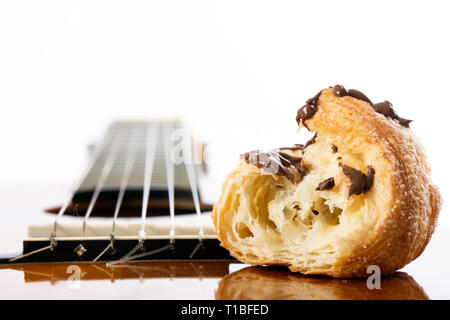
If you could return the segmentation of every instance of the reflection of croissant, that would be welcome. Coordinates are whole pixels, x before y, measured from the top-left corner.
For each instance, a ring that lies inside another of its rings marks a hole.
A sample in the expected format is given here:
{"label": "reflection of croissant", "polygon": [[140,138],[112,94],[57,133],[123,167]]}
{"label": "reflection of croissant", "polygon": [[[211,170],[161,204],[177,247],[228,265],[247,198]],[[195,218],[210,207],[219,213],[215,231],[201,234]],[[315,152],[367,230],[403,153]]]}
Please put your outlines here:
{"label": "reflection of croissant", "polygon": [[379,265],[383,274],[397,270],[420,255],[433,233],[442,201],[438,189],[429,181],[430,168],[422,147],[409,127],[409,120],[398,117],[388,101],[373,105],[368,98],[356,90],[347,90],[341,86],[323,90],[298,111],[297,122],[317,134],[304,146],[298,145],[269,152],[253,151],[245,154],[237,167],[228,176],[224,182],[221,197],[214,207],[213,218],[222,244],[237,258],[245,263],[263,265],[287,265],[291,270],[309,274],[322,274],[337,277],[364,277],[369,265]]}
{"label": "reflection of croissant", "polygon": [[230,274],[221,280],[215,294],[215,298],[219,300],[247,300],[251,299],[262,300],[380,300],[417,300],[428,299],[427,295],[414,279],[405,273],[397,272],[381,279],[381,288],[369,290],[365,280],[346,280],[304,276],[280,270],[272,270],[261,267],[249,267]]}

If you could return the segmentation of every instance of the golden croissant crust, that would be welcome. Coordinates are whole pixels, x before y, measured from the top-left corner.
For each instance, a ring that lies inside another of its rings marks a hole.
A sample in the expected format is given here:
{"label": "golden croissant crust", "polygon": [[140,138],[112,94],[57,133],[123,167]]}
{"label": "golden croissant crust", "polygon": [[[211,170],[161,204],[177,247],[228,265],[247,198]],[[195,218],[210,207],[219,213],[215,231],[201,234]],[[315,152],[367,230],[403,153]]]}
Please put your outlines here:
{"label": "golden croissant crust", "polygon": [[317,134],[306,144],[264,152],[255,150],[242,156],[239,165],[231,171],[224,182],[221,195],[213,210],[213,219],[221,242],[238,260],[255,265],[283,265],[305,274],[321,274],[336,277],[367,277],[367,266],[378,265],[383,274],[394,272],[419,256],[429,241],[434,230],[442,202],[438,188],[430,181],[430,168],[423,148],[409,126],[411,121],[398,116],[388,101],[375,105],[363,94],[356,90],[346,90],[342,85],[322,90],[299,110],[297,116],[298,124]]}

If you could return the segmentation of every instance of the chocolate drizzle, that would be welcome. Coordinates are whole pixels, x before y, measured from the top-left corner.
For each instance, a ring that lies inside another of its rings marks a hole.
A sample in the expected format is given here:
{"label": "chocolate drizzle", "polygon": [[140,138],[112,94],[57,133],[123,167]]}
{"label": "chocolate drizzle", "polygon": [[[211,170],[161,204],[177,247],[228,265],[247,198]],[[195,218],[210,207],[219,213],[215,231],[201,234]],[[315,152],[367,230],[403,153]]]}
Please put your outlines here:
{"label": "chocolate drizzle", "polygon": [[353,89],[349,89],[348,91],[348,95],[356,99],[364,101],[368,103],[372,106],[373,104],[369,98],[363,93],[357,90]]}
{"label": "chocolate drizzle", "polygon": [[403,126],[408,127],[412,120],[405,119],[398,116],[394,110],[391,103],[389,101],[385,101],[380,103],[374,104],[371,101],[366,95],[359,91],[354,89],[349,89],[348,91],[341,85],[335,85],[333,88],[333,94],[338,97],[350,96],[359,100],[365,101],[371,105],[377,113],[379,113],[389,118],[399,121],[399,124]]}
{"label": "chocolate drizzle", "polygon": [[306,143],[303,148],[304,149],[305,149],[309,146],[315,143],[316,141],[317,135],[319,134],[315,133],[313,137],[309,140]]}
{"label": "chocolate drizzle", "polygon": [[302,177],[306,174],[306,170],[302,166],[302,158],[291,155],[283,152],[277,151],[273,151],[265,152],[258,150],[254,150],[244,154],[243,157],[247,163],[252,164],[260,168],[264,169],[264,171],[269,172],[276,175],[284,176],[294,184],[295,178],[294,174],[291,168],[295,169]]}
{"label": "chocolate drizzle", "polygon": [[350,89],[347,91],[344,86],[340,85],[335,85],[333,88],[333,94],[338,97],[350,96],[359,100],[365,101],[371,105],[372,105],[372,103],[368,97],[366,95],[359,91],[354,89]]}
{"label": "chocolate drizzle", "polygon": [[383,101],[385,102],[378,103],[374,105],[373,106],[376,112],[381,114],[392,119],[398,120],[400,124],[406,127],[409,127],[409,123],[413,121],[411,120],[405,119],[398,116],[394,110],[391,103],[388,101]]}
{"label": "chocolate drizzle", "polygon": [[327,190],[331,189],[335,186],[335,182],[333,177],[331,177],[319,183],[315,190],[318,191]]}
{"label": "chocolate drizzle", "polygon": [[317,104],[322,91],[321,91],[313,97],[306,100],[306,104],[300,108],[298,109],[297,113],[296,120],[298,124],[303,123],[304,125],[304,121],[309,119],[313,117],[317,111]]}
{"label": "chocolate drizzle", "polygon": [[367,175],[358,170],[353,168],[346,165],[343,165],[342,167],[344,175],[350,178],[351,184],[349,190],[349,196],[354,194],[358,195],[369,190],[373,184],[374,179],[375,171],[371,166],[368,166],[368,171]]}

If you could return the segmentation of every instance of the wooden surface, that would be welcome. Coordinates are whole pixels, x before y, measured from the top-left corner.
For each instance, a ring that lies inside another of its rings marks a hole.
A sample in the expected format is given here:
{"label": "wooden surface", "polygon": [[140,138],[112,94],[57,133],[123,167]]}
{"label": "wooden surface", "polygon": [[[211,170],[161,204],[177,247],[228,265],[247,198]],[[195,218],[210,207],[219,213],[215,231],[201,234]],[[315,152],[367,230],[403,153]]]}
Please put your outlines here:
{"label": "wooden surface", "polygon": [[[319,277],[310,277],[292,273],[283,268],[258,268],[227,261],[165,261],[137,262],[108,268],[105,264],[70,263],[0,265],[0,299],[194,299],[220,299],[243,298],[272,299],[440,299],[450,299],[450,280],[447,274],[450,257],[450,227],[439,226],[429,245],[421,256],[398,273],[381,281],[381,290],[368,290],[365,280],[341,280]],[[26,231],[26,225],[32,221],[38,221],[41,210],[47,206],[57,204],[54,200],[61,196],[62,187],[33,187],[17,188],[0,189],[0,224],[2,232],[0,242],[0,254],[4,256],[13,254],[20,250],[20,242]]]}

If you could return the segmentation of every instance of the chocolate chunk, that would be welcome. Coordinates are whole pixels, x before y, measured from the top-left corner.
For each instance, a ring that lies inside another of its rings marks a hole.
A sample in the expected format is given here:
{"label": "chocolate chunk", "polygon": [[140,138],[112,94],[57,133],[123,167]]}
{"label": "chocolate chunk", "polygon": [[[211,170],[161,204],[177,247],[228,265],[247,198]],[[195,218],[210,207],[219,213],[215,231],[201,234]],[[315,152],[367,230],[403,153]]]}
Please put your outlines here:
{"label": "chocolate chunk", "polygon": [[353,168],[343,164],[343,172],[346,176],[350,178],[351,184],[349,190],[349,196],[356,194],[358,195],[369,190],[373,183],[374,179],[375,170],[370,166],[368,168],[368,172],[367,176],[359,170]]}
{"label": "chocolate chunk", "polygon": [[343,165],[343,171],[346,176],[350,178],[351,182],[351,184],[349,190],[349,195],[357,194],[358,195],[362,193],[364,191],[364,187],[366,183],[366,175],[360,171],[346,165]]}
{"label": "chocolate chunk", "polygon": [[387,117],[396,120],[398,120],[401,125],[407,127],[409,127],[409,123],[413,121],[411,120],[405,119],[398,116],[396,112],[394,110],[391,103],[388,101],[383,101],[385,102],[378,103],[372,106],[377,113],[379,113]]}
{"label": "chocolate chunk", "polygon": [[255,150],[246,153],[242,156],[248,164],[252,164],[260,168],[264,169],[264,171],[269,172],[276,175],[284,176],[292,182],[294,182],[294,175],[292,171],[291,172],[291,167],[296,170],[302,176],[306,175],[306,170],[302,166],[302,158],[293,156],[289,154],[283,152],[279,152],[275,151],[265,152],[259,150]]}
{"label": "chocolate chunk", "polygon": [[315,190],[318,191],[327,190],[331,189],[335,186],[335,182],[333,177],[331,177],[327,179],[319,183],[319,184]]}
{"label": "chocolate chunk", "polygon": [[317,111],[317,109],[315,106],[308,104],[306,104],[298,110],[296,120],[299,125],[301,123],[299,122],[304,122],[304,121],[313,117]]}
{"label": "chocolate chunk", "polygon": [[366,182],[365,186],[364,191],[368,191],[370,189],[373,184],[374,179],[375,171],[372,166],[368,166],[368,169]]}
{"label": "chocolate chunk", "polygon": [[333,88],[333,94],[338,97],[350,96],[359,100],[365,101],[371,105],[373,105],[371,101],[366,95],[359,91],[354,89],[350,89],[347,91],[344,86],[340,85],[335,85]]}
{"label": "chocolate chunk", "polygon": [[321,91],[313,97],[306,100],[306,104],[300,108],[298,109],[296,119],[297,123],[300,124],[300,122],[304,123],[304,121],[309,119],[313,117],[317,111],[317,103],[322,91]]}
{"label": "chocolate chunk", "polygon": [[322,90],[318,92],[314,97],[310,98],[307,101],[306,99],[306,103],[315,106],[313,107],[317,107],[317,104],[320,96],[322,92]]}
{"label": "chocolate chunk", "polygon": [[279,154],[280,156],[288,161],[287,163],[282,163],[289,166],[293,166],[297,170],[300,175],[300,176],[304,177],[306,174],[306,169],[302,167],[302,159],[301,157],[297,157],[283,152],[279,152]]}
{"label": "chocolate chunk", "polygon": [[337,153],[338,151],[338,147],[334,145],[332,145],[332,151],[333,153]]}
{"label": "chocolate chunk", "polygon": [[374,110],[379,113],[387,117],[394,118],[392,119],[397,119],[398,117],[398,115],[397,115],[392,107],[392,104],[388,101],[383,101],[385,102],[378,103],[373,106]]}
{"label": "chocolate chunk", "polygon": [[338,97],[342,97],[348,95],[348,93],[344,86],[340,85],[335,85],[333,88],[333,94]]}
{"label": "chocolate chunk", "polygon": [[315,143],[316,141],[317,135],[319,134],[315,133],[313,137],[309,140],[306,143],[303,148],[304,149],[305,149],[309,146]]}

